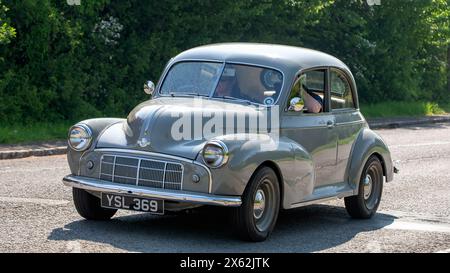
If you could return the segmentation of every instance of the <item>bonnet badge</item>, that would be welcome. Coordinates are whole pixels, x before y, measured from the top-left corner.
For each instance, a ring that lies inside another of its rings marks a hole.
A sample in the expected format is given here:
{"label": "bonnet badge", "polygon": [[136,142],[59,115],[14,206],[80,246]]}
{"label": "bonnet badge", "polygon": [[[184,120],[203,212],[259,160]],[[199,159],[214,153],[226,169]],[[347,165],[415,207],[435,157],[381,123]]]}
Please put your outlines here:
{"label": "bonnet badge", "polygon": [[137,142],[138,145],[143,148],[149,146],[150,144],[150,143],[149,139],[148,139],[144,137],[139,140]]}

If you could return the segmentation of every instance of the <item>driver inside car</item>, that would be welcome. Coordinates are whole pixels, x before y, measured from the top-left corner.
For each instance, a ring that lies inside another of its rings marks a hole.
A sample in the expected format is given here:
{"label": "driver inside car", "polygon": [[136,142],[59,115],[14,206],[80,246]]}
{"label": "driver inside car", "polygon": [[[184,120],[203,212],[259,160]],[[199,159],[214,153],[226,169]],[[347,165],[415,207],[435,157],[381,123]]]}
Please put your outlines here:
{"label": "driver inside car", "polygon": [[238,88],[235,69],[230,68],[226,68],[223,73],[215,91],[215,97],[234,97],[239,98],[239,93],[240,93]]}
{"label": "driver inside car", "polygon": [[318,95],[308,88],[306,84],[307,84],[307,76],[308,75],[304,74],[300,77],[300,95],[302,99],[303,97],[305,112],[310,113],[319,113],[323,111],[323,101],[322,97]]}
{"label": "driver inside car", "polygon": [[302,85],[301,92],[302,97],[304,101],[307,112],[312,113],[318,113],[322,112],[323,108],[323,100],[320,96],[313,92],[309,90],[306,86]]}

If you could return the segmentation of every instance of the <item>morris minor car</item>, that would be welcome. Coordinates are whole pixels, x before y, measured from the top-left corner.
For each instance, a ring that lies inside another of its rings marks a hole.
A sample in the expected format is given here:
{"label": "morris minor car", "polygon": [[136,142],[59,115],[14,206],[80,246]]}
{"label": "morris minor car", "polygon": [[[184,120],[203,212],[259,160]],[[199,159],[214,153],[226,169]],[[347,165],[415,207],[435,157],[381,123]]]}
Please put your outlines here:
{"label": "morris minor car", "polygon": [[243,239],[253,241],[264,241],[274,229],[280,209],[290,209],[321,202],[334,198],[344,198],[346,210],[353,218],[371,218],[380,204],[384,182],[393,181],[394,168],[389,150],[382,138],[370,129],[359,109],[357,88],[351,71],[345,64],[333,56],[313,50],[282,45],[232,43],[203,46],[185,51],[170,60],[156,85],[149,81],[143,89],[152,96],[134,108],[126,119],[100,118],[81,121],[70,128],[68,139],[68,162],[72,173],[63,178],[64,184],[73,188],[73,198],[76,209],[81,216],[90,220],[106,220],[111,218],[119,208],[158,214],[195,208],[201,206],[225,206],[232,216],[233,226]]}

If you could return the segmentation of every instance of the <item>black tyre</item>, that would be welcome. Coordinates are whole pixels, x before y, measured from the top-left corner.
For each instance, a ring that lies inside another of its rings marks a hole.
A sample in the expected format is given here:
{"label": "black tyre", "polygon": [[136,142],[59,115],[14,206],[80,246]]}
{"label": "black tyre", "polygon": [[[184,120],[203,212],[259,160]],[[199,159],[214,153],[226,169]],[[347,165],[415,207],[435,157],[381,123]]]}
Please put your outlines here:
{"label": "black tyre", "polygon": [[118,211],[115,209],[109,209],[101,207],[101,200],[95,196],[89,193],[84,190],[76,188],[73,188],[73,198],[75,207],[78,213],[84,218],[90,220],[108,220]]}
{"label": "black tyre", "polygon": [[366,219],[371,218],[376,212],[380,203],[383,189],[383,171],[381,162],[376,156],[372,156],[366,163],[360,179],[359,186],[358,195],[344,198],[346,210],[352,218]]}
{"label": "black tyre", "polygon": [[255,242],[264,241],[271,233],[276,223],[280,207],[280,189],[278,179],[274,171],[268,167],[263,167],[253,176],[244,192],[241,206],[234,209],[233,214],[236,231],[241,239]]}

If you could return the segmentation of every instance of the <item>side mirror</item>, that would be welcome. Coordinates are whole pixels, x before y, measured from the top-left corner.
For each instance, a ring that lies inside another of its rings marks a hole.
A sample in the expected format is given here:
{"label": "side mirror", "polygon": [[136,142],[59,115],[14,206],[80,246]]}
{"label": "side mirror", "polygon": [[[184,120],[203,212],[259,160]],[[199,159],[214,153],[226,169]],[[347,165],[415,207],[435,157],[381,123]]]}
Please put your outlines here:
{"label": "side mirror", "polygon": [[144,85],[144,92],[149,95],[152,95],[155,89],[155,84],[151,81],[147,81]]}
{"label": "side mirror", "polygon": [[298,112],[303,110],[304,106],[304,102],[303,102],[302,98],[298,97],[295,97],[290,100],[290,105],[289,109],[290,111],[294,111]]}

